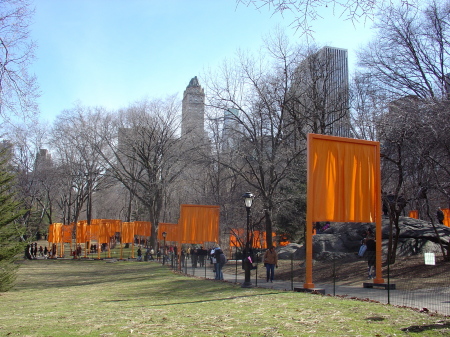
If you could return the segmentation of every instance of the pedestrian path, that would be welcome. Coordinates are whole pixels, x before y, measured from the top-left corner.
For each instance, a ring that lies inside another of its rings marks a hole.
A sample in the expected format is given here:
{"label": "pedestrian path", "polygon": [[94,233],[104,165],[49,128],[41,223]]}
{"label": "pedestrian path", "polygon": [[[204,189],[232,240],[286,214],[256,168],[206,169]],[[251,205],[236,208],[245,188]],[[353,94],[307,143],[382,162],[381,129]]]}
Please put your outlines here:
{"label": "pedestrian path", "polygon": [[[363,288],[363,279],[360,286],[350,286],[334,284],[315,284],[316,288],[323,289],[326,295],[339,296],[352,299],[369,300],[391,305],[409,307],[425,311],[435,312],[445,315],[450,315],[450,287],[435,288],[416,290],[388,290],[377,288]],[[284,291],[292,291],[296,288],[303,288],[303,284],[298,282],[285,281],[281,280],[274,280],[273,283],[263,280],[255,278],[256,271],[252,271],[252,286]],[[183,273],[203,278],[214,280],[215,276],[212,266],[206,265],[206,267],[197,268],[187,267],[181,269]],[[224,281],[240,284],[244,283],[244,275],[240,271],[237,273],[224,273]]]}

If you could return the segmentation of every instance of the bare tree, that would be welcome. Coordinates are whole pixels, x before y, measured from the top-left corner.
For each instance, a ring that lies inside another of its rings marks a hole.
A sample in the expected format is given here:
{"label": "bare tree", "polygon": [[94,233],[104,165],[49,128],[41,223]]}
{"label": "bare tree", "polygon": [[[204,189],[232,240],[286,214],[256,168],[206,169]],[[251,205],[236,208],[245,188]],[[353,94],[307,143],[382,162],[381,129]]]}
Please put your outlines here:
{"label": "bare tree", "polygon": [[378,33],[374,40],[359,53],[359,64],[362,68],[355,78],[353,89],[354,129],[359,137],[381,141],[382,148],[382,172],[385,210],[389,211],[391,227],[389,245],[389,259],[391,263],[395,262],[397,241],[401,230],[398,225],[398,218],[409,201],[411,207],[421,207],[421,214],[427,214],[430,219],[430,200],[438,199],[437,190],[447,178],[444,167],[448,165],[448,158],[444,149],[448,146],[447,137],[439,131],[446,128],[439,112],[448,109],[448,61],[448,26],[450,15],[448,2],[428,2],[422,9],[399,5],[389,7],[379,14],[376,26]]}
{"label": "bare tree", "polygon": [[[381,8],[386,6],[390,6],[395,2],[392,0],[384,0],[380,1],[366,0],[350,0],[346,1],[326,0],[236,0],[237,5],[242,4],[246,6],[252,6],[259,10],[266,7],[274,13],[279,13],[282,15],[285,13],[293,13],[296,17],[291,24],[295,29],[299,29],[304,33],[308,34],[312,33],[311,28],[311,22],[322,18],[320,14],[321,9],[328,7],[332,8],[335,15],[345,20],[349,20],[354,23],[372,20],[377,11]],[[416,0],[402,0],[401,3],[405,5],[412,6],[416,4]]]}
{"label": "bare tree", "polygon": [[422,10],[416,8],[404,6],[396,6],[385,10],[379,14],[375,26],[378,31],[377,35],[371,43],[358,54],[359,64],[363,69],[366,76],[372,76],[374,88],[379,91],[384,91],[394,99],[404,96],[413,95],[425,99],[440,99],[447,96],[446,90],[447,76],[450,70],[448,62],[449,54],[448,45],[450,29],[450,4],[446,0],[442,3],[431,2]]}
{"label": "bare tree", "polygon": [[2,119],[1,126],[11,121],[15,116],[24,118],[33,116],[38,110],[36,99],[39,95],[36,78],[28,73],[28,68],[34,57],[35,44],[29,38],[31,21],[34,14],[34,11],[29,0],[5,0],[1,2],[0,11],[0,115]]}
{"label": "bare tree", "polygon": [[352,134],[355,138],[375,141],[379,139],[376,124],[381,116],[387,109],[386,103],[387,99],[382,93],[375,90],[371,77],[356,72],[351,85],[350,96],[351,118],[351,126]]}
{"label": "bare tree", "polygon": [[175,181],[183,168],[181,144],[176,136],[178,131],[179,121],[178,115],[179,105],[174,97],[170,97],[165,100],[156,100],[138,102],[127,109],[115,115],[109,115],[103,123],[103,127],[97,130],[99,137],[107,144],[104,149],[96,149],[108,165],[109,173],[126,187],[132,197],[136,197],[145,208],[145,212],[134,216],[148,217],[152,224],[151,239],[155,248],[157,238],[156,234],[164,205],[164,197],[166,192]]}
{"label": "bare tree", "polygon": [[396,253],[398,240],[400,233],[399,222],[399,218],[403,210],[407,205],[407,200],[411,198],[411,195],[405,195],[405,182],[408,176],[412,174],[412,169],[415,159],[412,149],[411,142],[413,138],[414,128],[414,121],[419,111],[420,101],[414,96],[412,97],[400,99],[390,104],[389,111],[382,116],[378,121],[378,130],[381,143],[382,169],[382,188],[384,192],[383,198],[383,202],[388,212],[390,219],[389,258],[390,263],[395,263]]}
{"label": "bare tree", "polygon": [[448,129],[444,121],[448,113],[448,102],[437,103],[419,99],[415,95],[391,102],[388,112],[381,115],[377,123],[377,132],[381,143],[382,167],[383,198],[384,208],[390,219],[389,258],[390,263],[395,263],[397,246],[401,230],[399,226],[399,218],[408,203],[412,209],[419,209],[422,218],[428,218],[433,226],[436,236],[436,242],[440,245],[443,255],[447,255],[438,234],[434,219],[434,215],[431,210],[441,206],[441,201],[449,201],[448,168],[450,161],[448,149],[449,148]]}
{"label": "bare tree", "polygon": [[108,182],[105,178],[105,163],[99,154],[97,149],[102,147],[102,140],[92,131],[99,127],[100,117],[103,113],[102,108],[93,109],[77,106],[71,110],[67,110],[57,117],[52,132],[52,138],[56,151],[56,156],[55,160],[60,171],[64,178],[67,187],[62,190],[61,201],[61,207],[63,207],[66,215],[64,218],[67,223],[77,222],[84,207],[86,208],[86,217],[89,224],[93,216],[93,194],[108,186]]}
{"label": "bare tree", "polygon": [[55,179],[50,178],[51,172],[51,162],[48,156],[46,156],[47,152],[43,147],[46,141],[46,129],[41,125],[37,124],[32,126],[14,127],[14,132],[10,132],[11,139],[11,143],[15,145],[12,158],[17,174],[16,187],[18,195],[27,211],[20,219],[26,229],[26,234],[30,237],[34,238],[45,231],[46,226],[51,218],[52,209],[51,204],[50,192],[47,188]]}
{"label": "bare tree", "polygon": [[291,173],[297,160],[302,152],[292,146],[294,142],[293,136],[295,129],[289,116],[288,103],[292,76],[296,63],[292,61],[296,55],[295,51],[290,51],[282,35],[278,35],[267,45],[271,63],[265,62],[264,58],[254,58],[243,53],[239,53],[234,63],[225,62],[218,73],[210,75],[211,82],[207,84],[209,96],[209,105],[227,114],[234,124],[232,145],[222,149],[222,157],[215,157],[219,164],[242,179],[249,190],[255,193],[256,200],[253,214],[257,214],[260,209],[263,215],[259,220],[257,216],[254,222],[264,221],[268,247],[272,245],[272,233],[274,229],[274,217],[281,202],[279,191],[281,185]]}

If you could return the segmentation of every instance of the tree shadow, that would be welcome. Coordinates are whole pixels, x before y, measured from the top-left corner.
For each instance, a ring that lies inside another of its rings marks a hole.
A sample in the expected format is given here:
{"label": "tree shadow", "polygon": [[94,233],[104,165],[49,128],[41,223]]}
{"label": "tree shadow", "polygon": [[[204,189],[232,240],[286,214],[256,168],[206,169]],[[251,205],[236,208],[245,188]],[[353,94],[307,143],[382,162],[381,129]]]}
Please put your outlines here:
{"label": "tree shadow", "polygon": [[419,325],[411,326],[406,328],[402,328],[401,331],[408,332],[418,333],[431,330],[441,330],[445,329],[447,333],[449,331],[446,329],[450,329],[450,322],[445,321],[441,321],[435,324],[425,325]]}

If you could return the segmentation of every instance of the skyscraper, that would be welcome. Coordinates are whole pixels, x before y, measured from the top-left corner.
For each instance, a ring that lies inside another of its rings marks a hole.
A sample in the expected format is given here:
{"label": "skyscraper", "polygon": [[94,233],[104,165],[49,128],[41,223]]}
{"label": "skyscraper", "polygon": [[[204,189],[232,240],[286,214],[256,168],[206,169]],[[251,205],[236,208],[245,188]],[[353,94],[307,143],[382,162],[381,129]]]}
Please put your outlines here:
{"label": "skyscraper", "polygon": [[221,148],[224,150],[228,150],[233,147],[237,137],[238,132],[240,127],[236,119],[239,118],[239,110],[234,108],[229,109],[224,111],[223,123],[222,138],[223,143]]}
{"label": "skyscraper", "polygon": [[183,94],[182,107],[182,114],[181,137],[185,139],[198,140],[205,138],[204,124],[205,104],[205,96],[204,89],[200,85],[196,76],[191,79]]}
{"label": "skyscraper", "polygon": [[305,132],[309,132],[333,135],[347,137],[351,136],[350,126],[349,103],[348,55],[346,49],[330,47],[324,47],[313,53],[300,63],[296,70],[293,86],[293,91],[296,97],[298,107],[297,110],[299,114],[303,119],[302,121],[306,128]]}

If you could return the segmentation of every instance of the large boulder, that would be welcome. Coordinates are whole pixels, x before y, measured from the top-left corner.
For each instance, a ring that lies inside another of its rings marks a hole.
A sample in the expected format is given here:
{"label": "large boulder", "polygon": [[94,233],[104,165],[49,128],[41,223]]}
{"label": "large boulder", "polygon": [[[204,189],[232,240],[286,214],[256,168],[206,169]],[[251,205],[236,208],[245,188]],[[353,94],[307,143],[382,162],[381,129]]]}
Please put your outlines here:
{"label": "large boulder", "polygon": [[[374,223],[331,223],[330,227],[322,233],[313,236],[313,259],[320,260],[334,258],[342,258],[349,255],[356,255],[358,251],[365,232],[369,227],[376,231],[376,227]],[[407,217],[400,217],[399,221],[400,233],[397,251],[397,256],[407,256],[429,252],[441,253],[441,249],[439,243],[439,239],[446,248],[450,240],[450,228],[439,224],[432,224],[422,220],[414,219]],[[280,259],[291,259],[292,255],[296,259],[303,259],[305,255],[305,249],[303,245],[293,244],[277,248]],[[383,254],[387,253],[387,249],[389,237],[389,218],[382,218],[382,224]]]}
{"label": "large boulder", "polygon": [[286,246],[279,247],[276,249],[278,254],[278,258],[281,259],[289,259],[293,258],[297,260],[300,259],[304,258],[305,254],[305,252],[304,245],[302,245],[294,243],[291,243]]}

